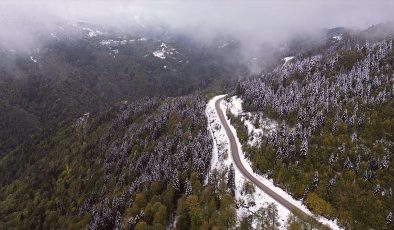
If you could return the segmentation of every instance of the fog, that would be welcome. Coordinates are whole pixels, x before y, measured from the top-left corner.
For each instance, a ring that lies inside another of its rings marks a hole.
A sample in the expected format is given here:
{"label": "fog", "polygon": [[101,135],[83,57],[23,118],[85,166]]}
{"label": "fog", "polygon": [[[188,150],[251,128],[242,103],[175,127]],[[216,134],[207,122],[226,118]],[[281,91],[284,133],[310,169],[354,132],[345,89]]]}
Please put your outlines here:
{"label": "fog", "polygon": [[282,42],[296,34],[313,33],[323,28],[344,27],[349,27],[362,29],[374,24],[394,20],[394,1],[288,1],[284,0],[276,1],[47,1],[31,0],[29,1],[1,1],[0,6],[0,43],[27,47],[37,42],[35,35],[37,29],[50,29],[59,18],[74,21],[85,21],[98,24],[114,26],[121,28],[127,28],[131,23],[143,22],[145,26],[160,25],[165,25],[180,33],[184,33],[205,41],[209,40],[220,34],[229,35],[251,44]]}
{"label": "fog", "polygon": [[281,41],[296,33],[310,33],[323,28],[330,28],[342,26],[347,27],[365,28],[373,24],[393,20],[394,3],[387,1],[314,1],[281,1],[192,1],[182,2],[178,1],[152,2],[138,2],[138,6],[143,14],[157,18],[180,30],[209,37],[218,33],[226,33],[244,39],[269,42]]}

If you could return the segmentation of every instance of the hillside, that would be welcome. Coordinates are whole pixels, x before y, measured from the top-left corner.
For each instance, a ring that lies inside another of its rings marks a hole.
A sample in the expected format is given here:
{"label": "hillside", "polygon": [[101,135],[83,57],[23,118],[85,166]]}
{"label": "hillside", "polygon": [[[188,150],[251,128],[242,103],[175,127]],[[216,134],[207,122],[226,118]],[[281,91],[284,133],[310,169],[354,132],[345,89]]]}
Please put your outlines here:
{"label": "hillside", "polygon": [[[363,29],[347,21],[351,14],[346,11],[344,27],[326,28],[327,25],[341,25],[336,17],[328,17],[323,24],[316,15],[323,4],[310,9],[311,2],[295,4],[293,8],[309,14],[308,19],[292,20],[293,12],[286,12],[288,2],[273,6],[272,16],[263,5],[270,1],[241,4],[235,1],[224,7],[221,2],[210,4],[168,2],[154,15],[147,12],[162,3],[144,5],[134,8],[125,3],[97,4],[83,3],[35,4],[1,4],[0,45],[0,229],[136,229],[140,230],[255,229],[285,230],[314,229],[392,229],[394,173],[392,163],[394,148],[394,26],[392,22],[382,23]],[[70,9],[80,9],[90,21],[68,15]],[[323,9],[335,13],[343,9],[335,5]],[[208,15],[214,9],[221,13]],[[308,22],[313,14],[316,22]]]}
{"label": "hillside", "polygon": [[[270,178],[296,198],[301,199],[312,211],[330,218],[337,218],[346,229],[390,229],[393,208],[392,185],[394,176],[391,164],[393,150],[394,98],[394,65],[393,61],[394,53],[391,39],[363,40],[361,35],[345,34],[332,45],[322,46],[312,55],[300,54],[293,59],[261,77],[239,82],[235,92],[243,101],[243,107],[248,113],[234,119],[242,138],[243,147],[256,170]],[[267,124],[277,124],[273,131]]]}
{"label": "hillside", "polygon": [[[185,97],[162,99],[154,98],[141,100],[131,103],[123,102],[106,111],[95,114],[86,114],[80,118],[71,126],[61,128],[54,136],[36,143],[27,154],[28,161],[20,161],[11,166],[20,169],[19,176],[13,178],[13,182],[2,186],[0,192],[0,224],[1,228],[36,229],[79,229],[87,225],[89,229],[118,229],[122,227],[132,229],[138,225],[150,225],[157,229],[161,229],[173,222],[176,210],[179,229],[188,228],[192,213],[182,210],[190,205],[204,206],[213,201],[210,212],[201,217],[201,223],[212,215],[225,215],[234,204],[226,189],[214,184],[202,187],[202,183],[205,178],[211,157],[212,141],[207,129],[207,123],[204,116],[206,100],[198,95]],[[4,167],[13,155],[1,160],[1,169],[4,173]],[[220,226],[227,223],[217,218],[217,222],[209,223]],[[229,196],[225,201],[222,196]],[[34,162],[30,166],[26,162]]]}
{"label": "hillside", "polygon": [[[167,33],[154,33],[148,28],[138,32],[128,32],[85,23],[71,23],[62,21],[58,26],[44,33],[38,28],[37,36],[41,43],[37,44],[37,48],[24,50],[14,50],[0,44],[0,116],[2,129],[0,133],[0,156],[17,147],[21,142],[54,130],[61,124],[67,123],[85,113],[97,111],[122,100],[132,101],[148,96],[178,96],[185,95],[198,91],[204,92],[229,88],[246,69],[243,64],[236,64],[238,48],[219,49],[199,43],[188,37]],[[232,56],[234,59],[222,58],[226,55]]]}

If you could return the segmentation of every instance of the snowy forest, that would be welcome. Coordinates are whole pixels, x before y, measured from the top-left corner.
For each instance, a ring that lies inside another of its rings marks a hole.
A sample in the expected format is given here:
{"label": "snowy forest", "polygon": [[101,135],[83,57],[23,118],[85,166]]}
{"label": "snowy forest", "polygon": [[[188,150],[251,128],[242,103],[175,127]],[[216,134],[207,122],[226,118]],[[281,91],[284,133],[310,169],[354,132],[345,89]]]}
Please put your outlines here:
{"label": "snowy forest", "polygon": [[[144,229],[144,225],[159,229],[173,222],[175,211],[179,216],[179,228],[182,229],[182,218],[187,219],[184,205],[200,206],[199,199],[215,203],[211,214],[220,215],[234,205],[231,198],[226,189],[216,190],[209,186],[203,189],[201,184],[205,178],[211,155],[212,141],[207,133],[204,111],[206,99],[200,96],[188,96],[179,98],[169,99],[148,98],[132,103],[123,102],[104,112],[92,115],[86,114],[78,119],[72,127],[59,130],[54,137],[36,144],[33,149],[37,155],[42,154],[43,158],[23,172],[25,176],[2,188],[1,216],[6,228],[78,229],[86,225],[88,229]],[[218,203],[218,194],[230,197]],[[2,195],[13,192],[8,196]]]}
{"label": "snowy forest", "polygon": [[394,229],[393,217],[394,207],[393,187],[394,181],[394,3],[387,1],[250,1],[67,1],[0,1],[0,229],[177,230],[316,230],[335,230]]}
{"label": "snowy forest", "polygon": [[393,172],[390,165],[394,148],[393,130],[394,118],[393,110],[394,106],[394,59],[393,40],[383,40],[375,41],[363,40],[353,36],[344,36],[342,40],[328,49],[321,50],[319,54],[308,56],[300,55],[263,76],[241,82],[237,85],[236,94],[244,100],[243,107],[253,115],[248,118],[257,128],[264,117],[279,123],[278,131],[263,136],[258,144],[252,145],[247,142],[248,135],[247,129],[242,122],[237,122],[238,131],[244,133],[243,146],[255,169],[273,178],[276,183],[304,202],[313,211],[330,218],[338,218],[341,224],[348,229],[391,229],[392,215],[394,200],[392,194]]}

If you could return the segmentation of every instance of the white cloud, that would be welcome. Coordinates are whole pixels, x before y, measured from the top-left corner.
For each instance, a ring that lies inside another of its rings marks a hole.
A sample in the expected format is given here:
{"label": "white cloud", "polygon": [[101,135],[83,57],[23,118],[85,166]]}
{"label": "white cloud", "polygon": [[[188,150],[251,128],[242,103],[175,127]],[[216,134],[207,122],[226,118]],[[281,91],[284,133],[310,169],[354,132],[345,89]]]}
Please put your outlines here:
{"label": "white cloud", "polygon": [[263,42],[274,42],[281,41],[296,33],[310,32],[322,28],[328,28],[340,26],[364,28],[374,24],[394,19],[394,1],[357,1],[353,0],[345,1],[317,1],[305,0],[293,1],[287,0],[275,1],[271,0],[267,1],[168,1],[70,1],[49,1],[31,0],[29,1],[1,1],[0,6],[0,40],[17,43],[21,40],[25,40],[20,44],[27,44],[35,42],[32,29],[45,24],[45,28],[50,28],[51,24],[59,17],[65,18],[69,20],[81,20],[95,23],[122,27],[126,27],[136,21],[134,16],[139,15],[139,19],[147,19],[147,23],[154,24],[165,24],[176,30],[190,34],[195,37],[208,40],[220,33],[225,33],[253,44]]}

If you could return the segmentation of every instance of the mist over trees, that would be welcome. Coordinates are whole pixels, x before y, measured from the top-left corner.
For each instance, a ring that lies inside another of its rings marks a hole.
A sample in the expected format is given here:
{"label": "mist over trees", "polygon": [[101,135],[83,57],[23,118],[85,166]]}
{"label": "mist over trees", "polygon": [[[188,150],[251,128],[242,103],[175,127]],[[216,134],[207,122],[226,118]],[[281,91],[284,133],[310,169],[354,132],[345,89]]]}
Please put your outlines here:
{"label": "mist over trees", "polygon": [[256,187],[246,181],[241,191],[237,191],[235,165],[209,171],[214,141],[208,129],[206,107],[208,100],[215,95],[226,93],[242,97],[247,119],[257,128],[265,129],[263,121],[272,121],[279,126],[269,135],[261,135],[255,145],[249,143],[251,136],[240,117],[228,114],[254,170],[270,178],[295,198],[300,199],[313,213],[337,220],[341,227],[348,229],[392,229],[394,200],[392,194],[394,175],[392,164],[394,149],[394,53],[393,49],[394,27],[394,3],[387,1],[260,1],[37,1],[0,1],[0,229],[250,229],[254,228],[269,229],[311,229],[311,224],[300,220],[296,213],[289,216],[286,226],[280,226],[278,207],[273,202],[247,216],[237,216],[238,207],[246,204],[235,200],[238,193],[254,194]]}

